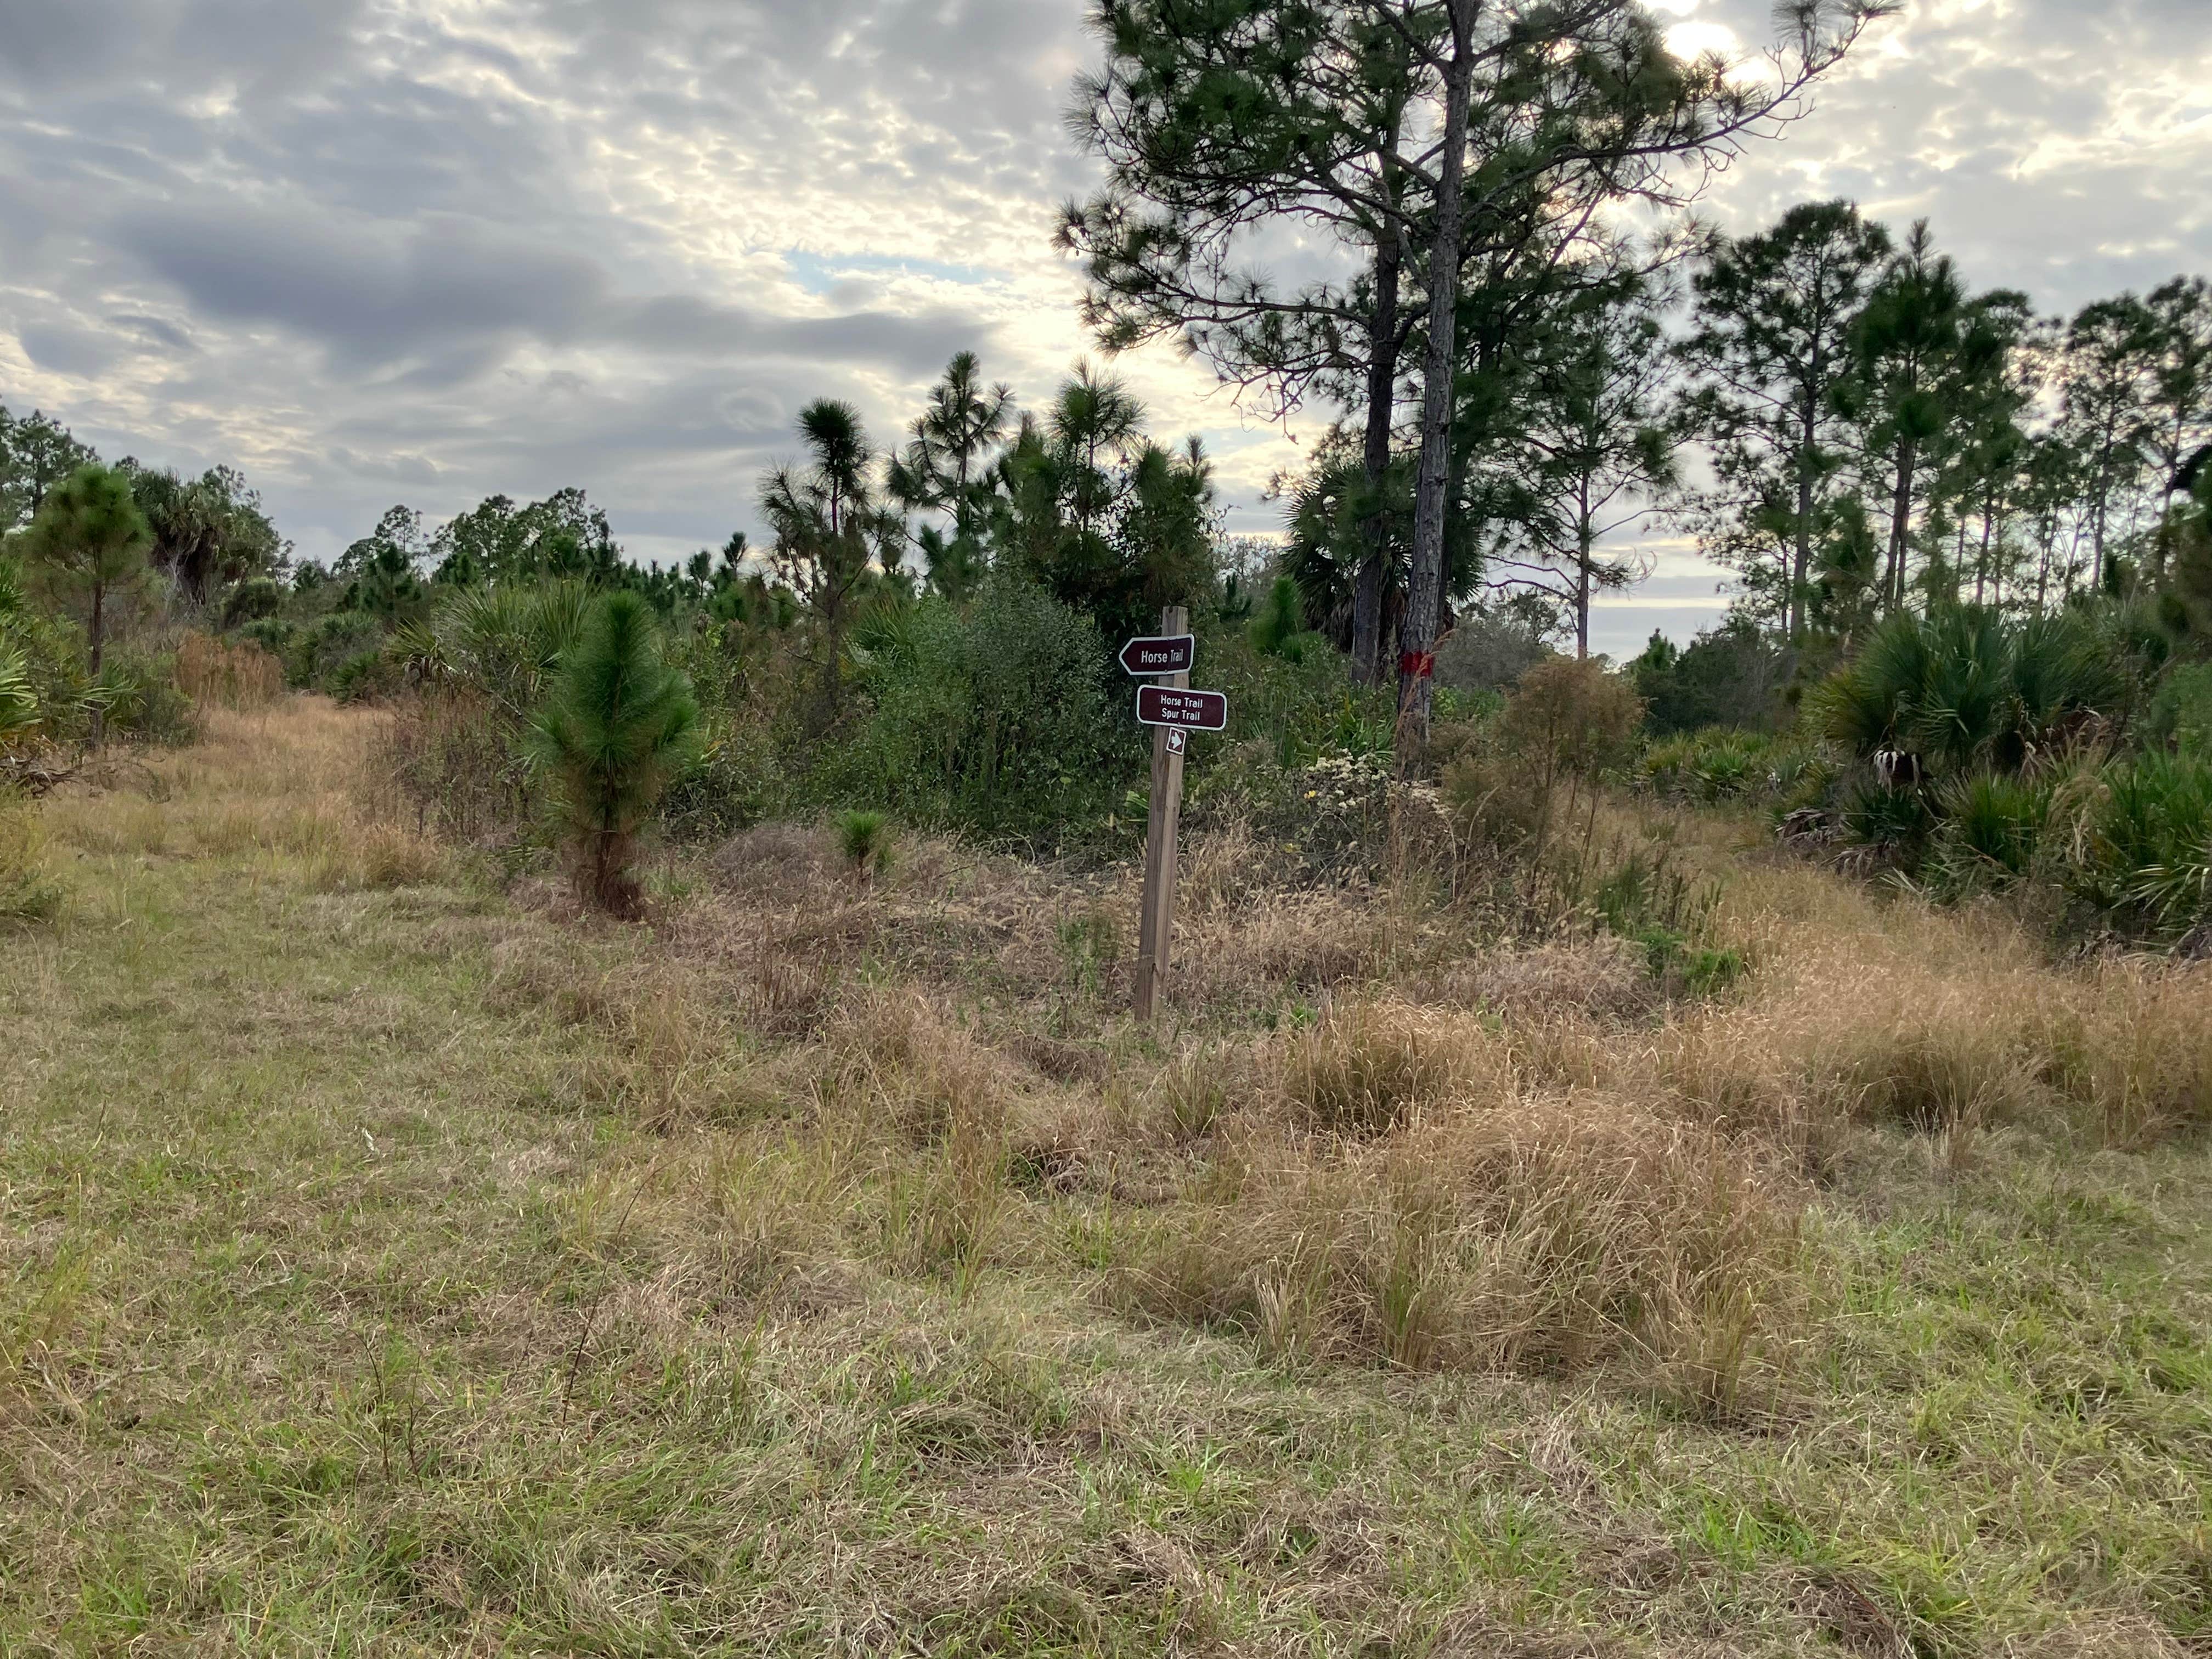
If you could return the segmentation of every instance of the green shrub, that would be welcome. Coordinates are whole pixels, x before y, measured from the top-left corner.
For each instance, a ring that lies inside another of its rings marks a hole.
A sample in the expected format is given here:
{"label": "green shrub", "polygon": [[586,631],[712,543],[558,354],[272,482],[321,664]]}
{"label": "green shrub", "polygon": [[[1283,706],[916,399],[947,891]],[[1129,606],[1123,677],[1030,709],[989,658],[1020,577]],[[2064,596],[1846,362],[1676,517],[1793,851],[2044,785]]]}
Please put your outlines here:
{"label": "green shrub", "polygon": [[[1194,684],[1224,692],[1230,702],[1230,728],[1222,736],[1200,738],[1193,745],[1189,764],[1193,775],[1223,760],[1241,744],[1265,741],[1279,768],[1292,773],[1328,755],[1388,756],[1393,751],[1395,686],[1359,686],[1351,683],[1348,659],[1319,635],[1306,635],[1303,649],[1292,655],[1270,655],[1258,649],[1242,629],[1200,633]],[[1116,711],[1120,719],[1128,719],[1126,702]]]}
{"label": "green shrub", "polygon": [[592,592],[579,581],[552,580],[464,589],[452,595],[428,623],[408,624],[393,635],[392,653],[409,674],[420,680],[458,683],[484,697],[515,727],[526,721],[543,702],[565,655],[582,636],[590,611]]}
{"label": "green shrub", "polygon": [[1953,605],[1924,616],[1903,611],[1885,621],[1855,659],[1809,694],[1806,707],[1814,728],[1862,757],[1891,747],[1912,751],[1939,771],[1963,772],[1983,765],[2013,771],[2085,717],[2120,712],[2129,690],[2112,643],[2099,636],[2094,622],[2071,612],[2043,617],[2014,628],[1990,610]]}
{"label": "green shrub", "polygon": [[987,586],[965,611],[937,599],[923,600],[865,635],[862,679],[872,706],[851,740],[825,756],[816,786],[829,798],[888,803],[908,823],[935,823],[994,838],[1056,844],[1099,828],[1142,763],[1138,726],[1109,697],[1105,647],[1091,622],[1033,586],[1003,576]]}
{"label": "green shrub", "polygon": [[270,617],[248,622],[238,630],[240,638],[258,645],[286,662],[288,682],[291,679],[291,664],[294,645],[301,631],[298,624],[287,618]]}
{"label": "green shrub", "polygon": [[1944,787],[1938,799],[1943,819],[1936,838],[1935,858],[1952,886],[1970,887],[1993,881],[2001,884],[2029,872],[2050,808],[2051,791],[2045,784],[1984,770]]}
{"label": "green shrub", "polygon": [[383,647],[384,629],[376,618],[361,611],[343,611],[328,613],[289,637],[285,655],[288,680],[294,687],[330,691],[331,678],[345,665]]}
{"label": "green shrub", "polygon": [[2099,774],[2072,844],[2069,873],[2075,890],[2105,908],[2131,916],[2152,931],[2178,934],[2212,918],[2212,760],[2152,752],[2111,763]]}
{"label": "green shrub", "polygon": [[31,676],[27,653],[3,635],[0,635],[0,752],[34,734],[40,722],[41,707]]}
{"label": "green shrub", "polygon": [[1282,658],[1293,663],[1301,662],[1310,650],[1322,649],[1326,642],[1307,630],[1297,584],[1287,575],[1276,578],[1257,616],[1249,625],[1246,635],[1254,648],[1264,655]]}
{"label": "green shrub", "polygon": [[1644,653],[1627,665],[1625,670],[1647,703],[1647,726],[1662,736],[1721,727],[1763,729],[1777,722],[1784,714],[1781,693],[1790,676],[1790,656],[1753,626],[1736,620],[1698,635],[1686,650],[1656,632]]}
{"label": "green shrub", "polygon": [[698,760],[670,782],[659,814],[670,834],[692,841],[720,841],[757,823],[790,815],[797,804],[798,789],[772,733],[758,722],[738,718],[725,708],[702,706],[702,741]]}
{"label": "green shrub", "polygon": [[1814,744],[1735,728],[1710,727],[1694,733],[1662,738],[1649,744],[1634,769],[1634,781],[1643,789],[1672,799],[1712,804],[1735,799],[1775,800],[1794,797],[1810,784],[1817,789],[1832,773],[1832,764]]}
{"label": "green shrub", "polygon": [[2212,759],[2212,661],[2179,665],[2169,670],[2155,692],[2146,717],[2146,732],[2153,740],[2201,757]]}
{"label": "green shrub", "polygon": [[284,585],[268,577],[252,577],[235,585],[224,597],[221,617],[222,627],[232,630],[249,623],[272,620],[283,608],[288,594]]}
{"label": "green shrub", "polygon": [[1676,982],[1692,996],[1714,994],[1731,986],[1747,969],[1741,952],[1714,945],[1709,937],[1721,892],[1716,883],[1695,881],[1674,865],[1667,848],[1632,849],[1617,864],[1599,874],[1587,902],[1608,931],[1640,946],[1653,977]]}
{"label": "green shrub", "polygon": [[1905,862],[1917,863],[1936,825],[1935,812],[1926,795],[1915,787],[1887,788],[1871,778],[1861,778],[1846,791],[1842,810],[1843,826],[1850,839]]}
{"label": "green shrub", "polygon": [[191,742],[197,734],[191,699],[176,685],[174,654],[131,646],[109,649],[100,673],[85,690],[84,702],[100,711],[108,735],[126,735],[146,743],[175,745]]}
{"label": "green shrub", "polygon": [[380,646],[356,653],[337,664],[322,677],[322,687],[342,705],[360,702],[386,696],[397,689],[400,679],[398,672]]}

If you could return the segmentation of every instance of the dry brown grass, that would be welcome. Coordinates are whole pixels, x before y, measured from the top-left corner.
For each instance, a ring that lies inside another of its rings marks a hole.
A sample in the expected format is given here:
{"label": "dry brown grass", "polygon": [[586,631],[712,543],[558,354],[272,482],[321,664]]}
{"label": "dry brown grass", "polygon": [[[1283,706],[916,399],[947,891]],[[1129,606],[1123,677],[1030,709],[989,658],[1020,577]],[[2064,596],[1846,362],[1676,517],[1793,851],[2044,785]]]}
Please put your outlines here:
{"label": "dry brown grass", "polygon": [[232,643],[196,630],[185,633],[176,652],[175,675],[178,687],[202,708],[216,707],[236,713],[264,709],[285,695],[285,677],[281,659],[253,642]]}
{"label": "dry brown grass", "polygon": [[2040,963],[2035,945],[1998,919],[1939,916],[1909,901],[1882,908],[1828,877],[1807,871],[1790,886],[1786,908],[1755,909],[1738,900],[1736,922],[1763,935],[1759,982],[1752,993],[1671,1025],[1660,1039],[1660,1073],[1697,1109],[1718,1121],[1759,1127],[1831,1119],[1897,1122],[1943,1134],[1995,1124],[2025,1124],[2098,1144],[2130,1145],[2212,1121],[2212,975],[2205,965],[2108,959],[2070,968]]}
{"label": "dry brown grass", "polygon": [[19,799],[4,785],[0,785],[0,927],[15,924],[49,922],[60,914],[65,891],[50,872],[46,853],[47,837],[37,811],[29,801]]}
{"label": "dry brown grass", "polygon": [[1796,1292],[1790,1275],[1793,1201],[1739,1146],[1617,1101],[1531,1100],[1440,1114],[1370,1145],[1248,1141],[1234,1191],[1147,1227],[1111,1286],[1121,1307],[1249,1331],[1268,1353],[1435,1368],[1571,1372],[1616,1364],[1711,1404],[1732,1401],[1756,1344],[1773,1335]]}
{"label": "dry brown grass", "polygon": [[1311,1029],[1294,1033],[1277,1047],[1275,1089],[1293,1122],[1332,1135],[1373,1136],[1403,1128],[1442,1110],[1480,1109],[1515,1097],[1510,1048],[1491,1029],[1462,1016],[1385,1001],[1364,1001],[1342,1006]]}
{"label": "dry brown grass", "polygon": [[356,1650],[1747,1653],[2166,1652],[2203,1631],[2201,1161],[2174,1133],[2205,1117],[2204,970],[2046,962],[2000,922],[1868,894],[1680,819],[1683,856],[1727,882],[1717,926],[1756,965],[1722,998],[1670,1000],[1625,950],[1579,935],[1498,940],[1475,914],[1352,889],[1291,893],[1255,879],[1233,834],[1199,861],[1168,1018],[1139,1030],[1125,1016],[1133,876],[1024,866],[918,836],[897,873],[863,891],[803,829],[757,830],[718,859],[666,853],[650,924],[622,928],[488,883],[483,863],[359,806],[358,758],[386,716],[301,701],[256,720],[216,712],[198,749],[72,787],[43,811],[74,892],[64,921],[0,952],[0,1016],[23,1035],[0,1075],[0,1454],[13,1503],[0,1506],[0,1650],[348,1646]]}

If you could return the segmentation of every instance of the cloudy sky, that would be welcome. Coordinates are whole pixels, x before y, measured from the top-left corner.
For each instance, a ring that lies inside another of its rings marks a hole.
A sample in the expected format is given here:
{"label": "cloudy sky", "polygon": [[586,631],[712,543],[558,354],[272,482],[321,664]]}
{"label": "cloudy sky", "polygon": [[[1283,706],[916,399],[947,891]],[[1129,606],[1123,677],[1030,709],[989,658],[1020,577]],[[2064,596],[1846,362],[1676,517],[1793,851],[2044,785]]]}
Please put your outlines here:
{"label": "cloudy sky", "polygon": [[[1048,246],[1054,208],[1089,178],[1059,125],[1071,77],[1088,56],[1080,0],[0,0],[0,402],[53,412],[105,453],[194,469],[225,459],[244,466],[303,554],[328,558],[396,501],[443,516],[497,490],[524,498],[575,483],[605,506],[634,553],[667,558],[751,527],[755,475],[791,451],[791,416],[811,396],[849,397],[890,437],[951,352],[967,346],[1033,401],[1083,352],[1073,275]],[[1975,282],[2025,287],[2051,310],[2212,264],[2212,0],[1907,0],[1784,141],[1747,155],[1711,193],[1705,211],[1729,229],[1752,228],[1803,197],[1846,194],[1896,222],[1925,215]],[[1299,435],[1248,418],[1196,368],[1164,352],[1123,363],[1164,432],[1203,431],[1217,456],[1234,530],[1272,529],[1267,479],[1297,459]],[[1651,582],[1602,618],[1601,647],[1632,650],[1656,625],[1682,637],[1716,611],[1715,574],[1668,550]],[[1661,0],[1689,47],[1756,45],[1768,0]]]}

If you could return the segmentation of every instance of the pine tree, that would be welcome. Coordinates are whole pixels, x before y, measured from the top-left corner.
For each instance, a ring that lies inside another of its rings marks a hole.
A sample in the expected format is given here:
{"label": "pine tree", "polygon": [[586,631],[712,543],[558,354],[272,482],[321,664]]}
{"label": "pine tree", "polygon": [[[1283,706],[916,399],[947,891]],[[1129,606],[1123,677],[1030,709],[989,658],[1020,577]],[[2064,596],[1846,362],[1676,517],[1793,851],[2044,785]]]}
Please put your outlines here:
{"label": "pine tree", "polygon": [[2133,293],[2086,306],[2069,325],[2066,340],[2063,422],[2084,458],[2093,563],[2092,585],[2102,586],[2115,513],[2141,478],[2155,427],[2150,407],[2160,344],[2158,319]]}
{"label": "pine tree", "polygon": [[951,537],[932,527],[915,537],[933,588],[946,597],[958,599],[981,576],[984,558],[982,532],[988,519],[998,451],[1006,435],[1013,409],[1013,391],[1003,383],[985,386],[977,355],[963,350],[951,358],[923,414],[915,420],[906,452],[890,461],[888,493],[905,508],[944,512],[951,520]]}
{"label": "pine tree", "polygon": [[1678,353],[1693,378],[1683,400],[1683,423],[1711,448],[1717,483],[1687,505],[1708,551],[1738,571],[1753,593],[1771,592],[1775,620],[1792,639],[1805,632],[1816,550],[1832,529],[1833,486],[1845,454],[1835,394],[1851,367],[1850,331],[1890,247],[1889,234],[1844,200],[1801,204],[1765,234],[1722,243],[1693,282],[1696,321]]}
{"label": "pine tree", "polygon": [[843,642],[857,602],[873,572],[891,570],[902,557],[907,532],[902,518],[878,504],[872,476],[878,461],[856,409],[842,400],[819,399],[801,409],[797,427],[811,454],[810,465],[779,467],[762,482],[761,508],[776,536],[769,557],[780,580],[798,595],[823,629],[823,708],[825,718],[834,716],[837,706]]}
{"label": "pine tree", "polygon": [[634,592],[616,591],[598,600],[578,641],[564,661],[551,696],[532,721],[532,747],[552,779],[556,804],[569,842],[579,892],[588,902],[625,920],[638,915],[641,896],[633,872],[637,836],[670,781],[693,753],[700,717],[688,681],[664,661],[650,604]]}
{"label": "pine tree", "polygon": [[1881,483],[1890,517],[1887,550],[1879,589],[1885,609],[1902,607],[1907,590],[1911,539],[1925,483],[1923,470],[1929,449],[1942,437],[1948,416],[1943,397],[1944,378],[1960,344],[1967,312],[1966,291],[1951,258],[1936,253],[1928,222],[1916,222],[1903,249],[1888,267],[1853,328],[1855,373],[1838,394],[1863,424],[1863,441],[1869,471]]}
{"label": "pine tree", "polygon": [[[25,539],[30,561],[64,603],[83,611],[87,631],[89,670],[95,681],[101,676],[108,635],[142,597],[151,574],[147,556],[155,539],[124,473],[94,465],[84,467],[48,491]],[[105,735],[102,712],[96,703],[92,713],[92,736],[96,744]]]}
{"label": "pine tree", "polygon": [[34,519],[53,489],[81,470],[98,462],[94,451],[75,439],[70,430],[35,410],[29,417],[15,418],[0,406],[0,534]]}
{"label": "pine tree", "polygon": [[1644,573],[1636,562],[1601,550],[1610,537],[1644,519],[1656,499],[1676,477],[1673,445],[1659,418],[1666,369],[1665,342],[1656,297],[1642,280],[1632,276],[1565,307],[1557,326],[1535,347],[1530,413],[1521,440],[1532,455],[1533,509],[1522,520],[1517,545],[1534,560],[1533,581],[1563,601],[1573,619],[1578,658],[1589,657],[1591,605],[1596,591],[1625,588]]}

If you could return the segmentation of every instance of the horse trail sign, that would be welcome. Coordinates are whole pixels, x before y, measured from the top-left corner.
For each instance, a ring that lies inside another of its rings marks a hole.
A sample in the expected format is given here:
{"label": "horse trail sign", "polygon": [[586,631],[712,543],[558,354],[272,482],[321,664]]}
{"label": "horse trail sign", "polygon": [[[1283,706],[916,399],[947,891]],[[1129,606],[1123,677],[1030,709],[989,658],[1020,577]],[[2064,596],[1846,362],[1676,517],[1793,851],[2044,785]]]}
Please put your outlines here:
{"label": "horse trail sign", "polygon": [[1139,637],[1127,641],[1120,653],[1121,665],[1132,676],[1185,674],[1194,666],[1195,657],[1195,636],[1184,634],[1170,637]]}
{"label": "horse trail sign", "polygon": [[1224,693],[1148,685],[1139,688],[1137,699],[1138,718],[1144,725],[1214,732],[1225,730],[1228,720],[1228,700]]}
{"label": "horse trail sign", "polygon": [[1139,721],[1154,728],[1154,748],[1134,1011],[1139,1018],[1149,1019],[1155,1011],[1170,958],[1183,763],[1191,731],[1224,731],[1229,714],[1225,694],[1189,689],[1187,677],[1195,660],[1195,638],[1187,631],[1188,613],[1182,606],[1169,606],[1163,613],[1161,635],[1133,639],[1121,648],[1120,664],[1133,678],[1162,677],[1162,680],[1139,687],[1136,708]]}

